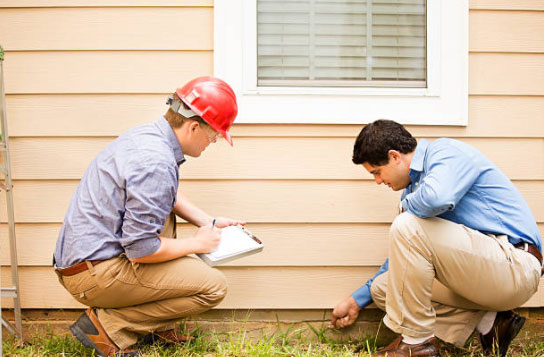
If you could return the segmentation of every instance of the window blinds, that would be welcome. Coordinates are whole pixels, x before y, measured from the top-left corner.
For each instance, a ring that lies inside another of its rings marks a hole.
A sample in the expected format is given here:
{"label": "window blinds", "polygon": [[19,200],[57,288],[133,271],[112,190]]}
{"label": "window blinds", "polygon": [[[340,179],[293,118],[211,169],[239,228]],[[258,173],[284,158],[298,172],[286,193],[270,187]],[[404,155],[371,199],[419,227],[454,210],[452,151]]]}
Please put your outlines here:
{"label": "window blinds", "polygon": [[426,87],[426,0],[257,0],[257,73],[259,86],[366,86],[389,87]]}

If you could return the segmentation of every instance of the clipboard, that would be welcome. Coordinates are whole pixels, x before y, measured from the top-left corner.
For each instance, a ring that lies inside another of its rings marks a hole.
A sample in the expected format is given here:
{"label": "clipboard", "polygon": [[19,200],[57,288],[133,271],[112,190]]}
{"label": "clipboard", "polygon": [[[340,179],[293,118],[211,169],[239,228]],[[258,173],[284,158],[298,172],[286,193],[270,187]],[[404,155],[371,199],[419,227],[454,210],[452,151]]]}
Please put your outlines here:
{"label": "clipboard", "polygon": [[210,253],[201,253],[197,254],[200,258],[210,266],[214,266],[222,264],[250,255],[255,254],[262,251],[265,245],[254,235],[244,227],[240,225],[230,226],[221,229],[221,240],[216,250]]}

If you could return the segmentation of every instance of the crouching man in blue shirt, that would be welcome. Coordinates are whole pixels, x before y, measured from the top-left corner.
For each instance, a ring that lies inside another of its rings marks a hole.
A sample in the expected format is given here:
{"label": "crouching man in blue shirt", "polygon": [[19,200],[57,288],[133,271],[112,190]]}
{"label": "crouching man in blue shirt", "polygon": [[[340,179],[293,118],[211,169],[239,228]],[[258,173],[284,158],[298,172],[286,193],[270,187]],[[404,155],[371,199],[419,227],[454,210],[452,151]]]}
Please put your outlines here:
{"label": "crouching man in blue shirt", "polygon": [[[59,235],[54,256],[54,266],[60,282],[77,301],[90,307],[69,329],[85,346],[94,348],[99,356],[138,355],[139,351],[126,349],[144,335],[170,343],[183,342],[189,338],[173,330],[177,321],[185,317],[203,312],[219,304],[226,295],[227,287],[225,275],[189,254],[212,252],[220,242],[220,228],[245,222],[219,217],[213,218],[182,195],[178,195],[179,167],[185,160],[185,155],[197,157],[221,135],[232,145],[229,130],[237,114],[236,96],[227,83],[213,77],[200,77],[189,82],[168,98],[168,112],[156,121],[127,131],[105,148],[91,163],[73,195]],[[194,236],[186,239],[175,239],[175,219],[176,215],[199,227]]]}
{"label": "crouching man in blue shirt", "polygon": [[355,321],[361,309],[373,302],[386,313],[383,320],[386,326],[400,335],[392,344],[378,352],[376,356],[440,356],[436,337],[461,347],[477,328],[484,353],[505,356],[510,343],[522,327],[525,319],[511,311],[528,300],[537,290],[542,272],[542,241],[534,218],[524,199],[508,178],[489,160],[474,148],[457,140],[442,138],[432,142],[422,139],[417,142],[402,125],[389,120],[378,120],[364,127],[354,144],[353,163],[361,165],[373,175],[376,183],[388,185],[394,191],[403,190],[401,198],[402,212],[394,221],[390,230],[389,258],[373,278],[334,308],[330,325],[336,328],[348,327]]}

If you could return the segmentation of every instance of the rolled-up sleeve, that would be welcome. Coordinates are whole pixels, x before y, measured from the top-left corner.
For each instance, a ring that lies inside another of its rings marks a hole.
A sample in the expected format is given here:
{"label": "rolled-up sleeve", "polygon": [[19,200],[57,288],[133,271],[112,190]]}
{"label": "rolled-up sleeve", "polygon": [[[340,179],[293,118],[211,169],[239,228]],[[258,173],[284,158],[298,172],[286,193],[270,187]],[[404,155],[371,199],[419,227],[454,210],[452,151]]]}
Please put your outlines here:
{"label": "rolled-up sleeve", "polygon": [[177,190],[177,181],[178,177],[174,167],[161,163],[148,163],[140,163],[126,177],[126,195],[125,212],[123,222],[121,243],[128,257],[132,259],[147,256],[157,251],[160,246],[159,234],[175,202]]}

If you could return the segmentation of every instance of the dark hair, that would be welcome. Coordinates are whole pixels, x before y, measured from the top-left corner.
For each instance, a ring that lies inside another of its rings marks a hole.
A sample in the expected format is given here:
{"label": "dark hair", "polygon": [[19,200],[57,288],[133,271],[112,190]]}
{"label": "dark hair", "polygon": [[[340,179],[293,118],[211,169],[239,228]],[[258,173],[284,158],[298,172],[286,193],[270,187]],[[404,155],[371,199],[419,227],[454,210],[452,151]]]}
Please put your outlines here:
{"label": "dark hair", "polygon": [[379,166],[387,164],[389,161],[388,150],[395,150],[401,153],[406,154],[414,151],[417,144],[416,139],[400,124],[393,121],[381,119],[367,125],[362,129],[357,138],[354,145],[353,156],[352,160],[354,164],[358,164],[367,163],[373,166]]}

